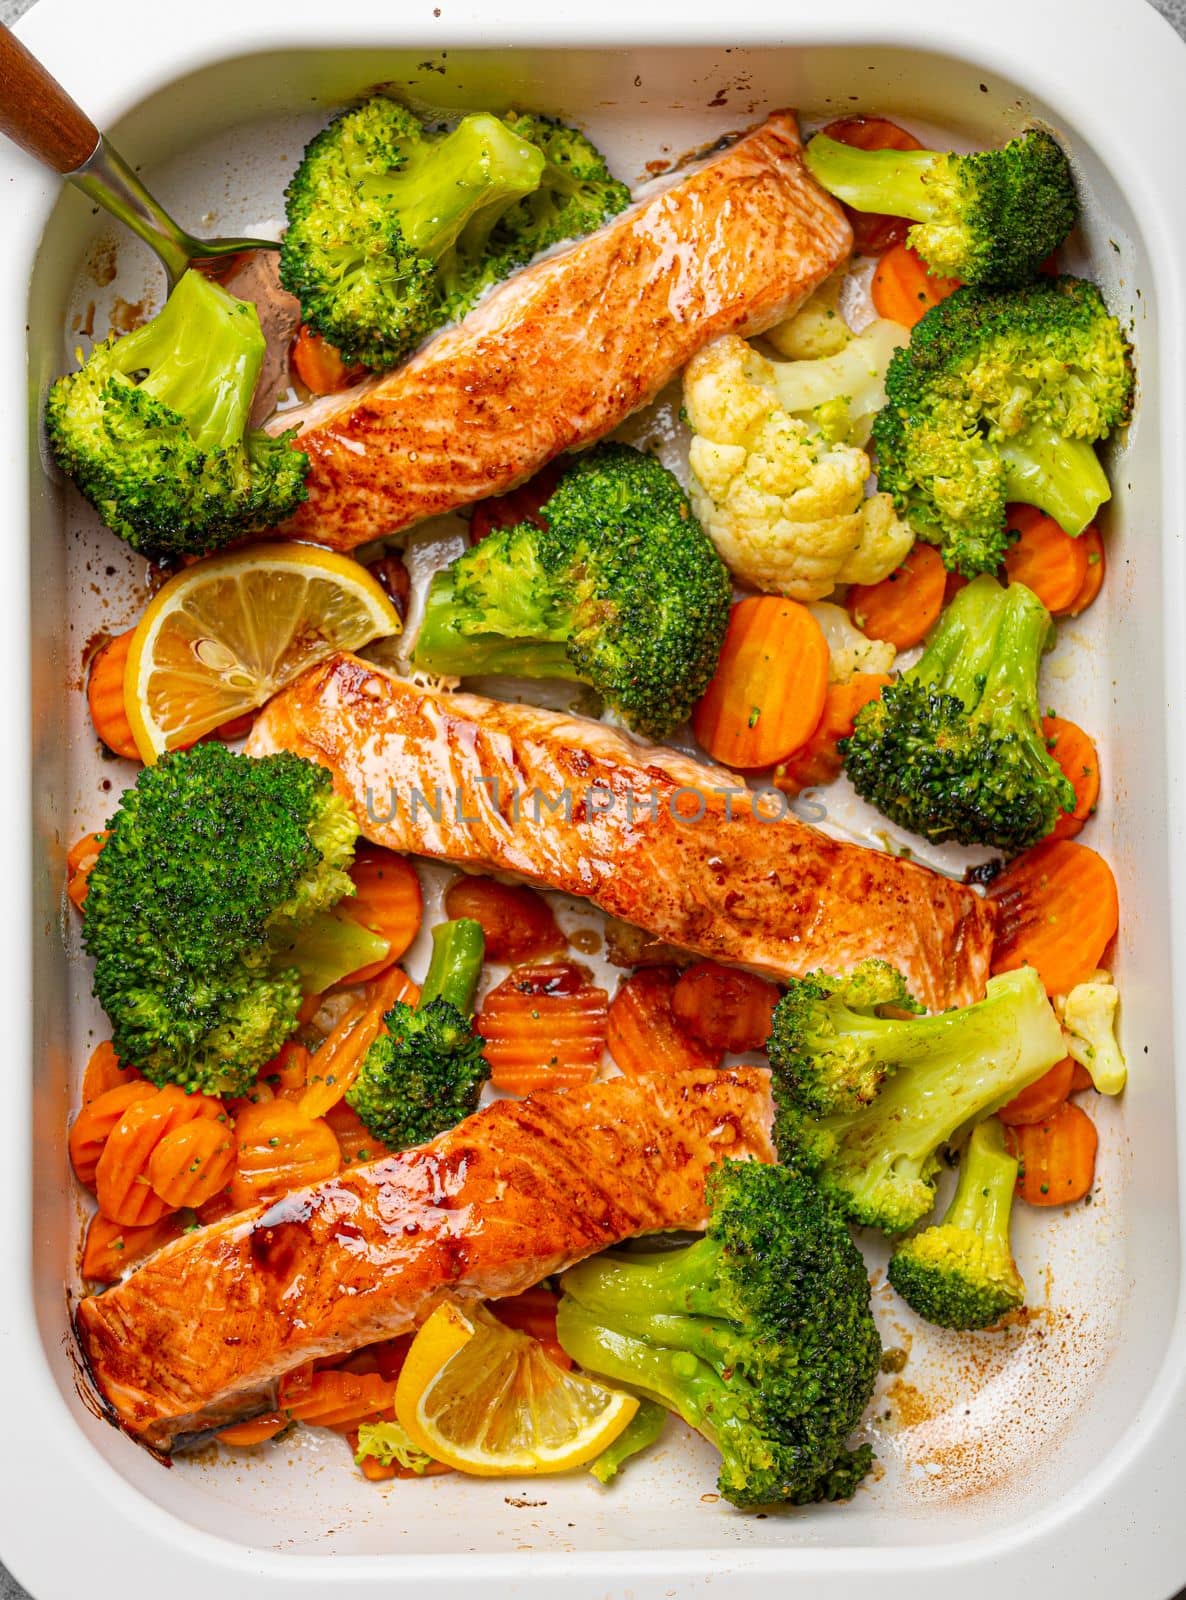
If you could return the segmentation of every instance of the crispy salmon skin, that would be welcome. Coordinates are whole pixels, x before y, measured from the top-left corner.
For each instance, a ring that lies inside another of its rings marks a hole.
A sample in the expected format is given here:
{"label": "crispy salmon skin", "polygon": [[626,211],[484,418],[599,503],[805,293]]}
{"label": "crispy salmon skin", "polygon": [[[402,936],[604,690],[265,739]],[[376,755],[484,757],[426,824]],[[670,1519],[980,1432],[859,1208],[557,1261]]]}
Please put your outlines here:
{"label": "crispy salmon skin", "polygon": [[330,1181],[287,1195],[269,1209],[238,1214],[170,1244],[115,1288],[80,1303],[76,1326],[94,1381],[126,1431],[158,1448],[270,1406],[276,1379],[307,1360],[341,1354],[415,1327],[441,1298],[497,1298],[519,1293],[548,1275],[629,1237],[658,1230],[704,1226],[706,1172],[724,1157],[772,1161],[770,1074],[758,1068],[614,1079],[573,1093],[543,1092],[523,1102],[496,1102],[430,1143],[354,1169]]}
{"label": "crispy salmon skin", "polygon": [[299,447],[310,456],[309,497],[283,531],[344,550],[512,487],[559,453],[601,438],[656,395],[702,346],[724,333],[755,334],[772,326],[800,304],[849,254],[852,234],[840,206],[815,185],[803,163],[796,119],[781,111],[734,144],[652,193],[588,238],[539,260],[500,286],[458,325],[437,336],[398,370],[276,418],[277,428],[301,427]]}
{"label": "crispy salmon skin", "polygon": [[609,913],[683,949],[783,978],[818,970],[842,972],[866,957],[883,957],[902,970],[916,999],[931,1010],[967,1003],[982,996],[991,954],[992,910],[974,891],[909,862],[826,835],[799,821],[771,791],[753,807],[737,775],[631,739],[606,725],[524,705],[424,691],[345,653],[309,670],[263,710],[247,747],[252,754],[288,749],[327,766],[367,837],[394,850],[455,862],[471,870],[509,872],[538,885],[589,899]]}

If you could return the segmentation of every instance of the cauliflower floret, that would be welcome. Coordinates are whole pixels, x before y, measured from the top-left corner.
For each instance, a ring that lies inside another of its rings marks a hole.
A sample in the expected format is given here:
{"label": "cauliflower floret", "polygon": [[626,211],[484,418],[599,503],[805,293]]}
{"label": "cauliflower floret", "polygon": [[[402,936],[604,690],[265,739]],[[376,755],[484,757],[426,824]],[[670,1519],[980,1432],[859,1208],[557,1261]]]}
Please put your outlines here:
{"label": "cauliflower floret", "polygon": [[1119,996],[1108,972],[1097,971],[1091,979],[1076,986],[1061,1001],[1061,1018],[1069,1054],[1089,1071],[1096,1091],[1108,1095],[1118,1095],[1125,1086],[1127,1074],[1126,1062],[1115,1035],[1115,1025]]}
{"label": "cauliflower floret", "polygon": [[[684,382],[685,407],[694,432],[689,452],[693,509],[733,574],[758,589],[806,601],[824,598],[840,583],[880,581],[901,563],[914,537],[897,518],[887,495],[864,496],[871,463],[863,450],[825,435],[814,418],[794,414],[782,403],[778,368],[736,335],[727,335],[699,353],[687,367]],[[814,407],[849,402],[849,390],[827,389],[815,380],[822,362],[790,364],[787,384]],[[870,347],[858,353],[847,372],[865,381]],[[829,368],[861,343],[861,335],[837,358],[829,358]]]}
{"label": "cauliflower floret", "polygon": [[825,280],[793,315],[769,330],[764,336],[780,355],[796,360],[812,359],[834,355],[848,344],[853,335],[839,308],[840,295],[847,276],[847,263]]}
{"label": "cauliflower floret", "polygon": [[845,683],[858,674],[888,675],[892,672],[897,653],[893,643],[868,638],[855,624],[846,610],[840,606],[826,601],[812,603],[809,608],[823,631],[829,650],[829,683]]}

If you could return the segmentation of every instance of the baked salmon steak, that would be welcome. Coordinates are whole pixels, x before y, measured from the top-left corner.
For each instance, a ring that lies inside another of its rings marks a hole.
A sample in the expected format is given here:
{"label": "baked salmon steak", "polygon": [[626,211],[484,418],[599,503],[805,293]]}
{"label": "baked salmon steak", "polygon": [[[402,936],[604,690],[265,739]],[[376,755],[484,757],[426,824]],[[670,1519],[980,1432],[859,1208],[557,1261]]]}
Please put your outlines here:
{"label": "baked salmon steak", "polygon": [[772,1161],[770,1074],[759,1068],[619,1078],[574,1092],[542,1092],[525,1101],[494,1103],[426,1145],[391,1155],[285,1197],[269,1208],[237,1214],[166,1246],[116,1288],[80,1302],[76,1326],[93,1379],[125,1430],[157,1449],[274,1406],[276,1380],[305,1361],[341,1354],[415,1328],[442,1298],[491,1299],[514,1295],[585,1257],[638,1234],[706,1225],[705,1175],[723,1157]]}
{"label": "baked salmon steak", "polygon": [[495,290],[456,326],[439,334],[397,370],[275,418],[275,429],[302,428],[298,446],[310,456],[309,499],[285,525],[286,533],[344,550],[515,486],[559,453],[598,440],[655,397],[700,348],[724,333],[759,334],[793,311],[851,252],[851,231],[840,206],[814,184],[804,165],[795,117],[781,111],[726,149],[648,194],[596,233],[529,266]]}
{"label": "baked salmon steak", "polygon": [[326,765],[368,839],[398,851],[449,861],[472,871],[509,873],[542,887],[589,899],[605,911],[683,949],[785,979],[815,970],[842,972],[866,957],[882,957],[901,969],[916,999],[931,1010],[969,1003],[984,994],[992,945],[992,909],[976,892],[915,864],[826,835],[795,818],[784,796],[768,789],[755,801],[735,774],[631,738],[601,723],[464,694],[429,693],[347,653],[312,667],[270,702],[257,721],[247,748],[255,756],[286,749]]}

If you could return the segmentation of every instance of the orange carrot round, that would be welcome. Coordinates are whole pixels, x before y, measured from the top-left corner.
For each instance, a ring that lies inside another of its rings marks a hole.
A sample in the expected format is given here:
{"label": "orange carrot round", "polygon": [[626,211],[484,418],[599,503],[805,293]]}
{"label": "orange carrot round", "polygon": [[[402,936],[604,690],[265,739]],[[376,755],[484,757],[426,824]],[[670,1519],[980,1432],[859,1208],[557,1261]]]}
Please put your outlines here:
{"label": "orange carrot round", "polygon": [[336,1370],[310,1372],[298,1368],[298,1374],[281,1379],[278,1392],[279,1409],[290,1419],[300,1420],[313,1425],[338,1428],[386,1415],[393,1415],[395,1384],[377,1373],[359,1374]]}
{"label": "orange carrot round", "polygon": [[183,1224],[178,1218],[171,1214],[151,1225],[142,1227],[127,1227],[97,1212],[92,1215],[88,1226],[80,1264],[80,1275],[89,1282],[113,1283],[150,1255],[182,1234]]}
{"label": "orange carrot round", "polygon": [[919,256],[906,243],[897,243],[881,257],[872,279],[871,295],[877,314],[912,329],[929,310],[961,287],[960,280],[932,274]]}
{"label": "orange carrot round", "polygon": [[451,883],[445,897],[445,909],[449,919],[468,919],[479,922],[483,930],[487,959],[512,965],[562,951],[567,944],[551,908],[541,895],[526,886],[505,884],[491,878],[462,875]]}
{"label": "orange carrot round", "polygon": [[[894,149],[905,151],[922,149],[922,145],[913,135],[889,119],[854,115],[833,121],[822,130],[827,136],[856,148],[868,150]],[[879,255],[904,239],[911,224],[909,220],[889,215],[858,212],[845,205],[844,209],[852,227],[854,254]]]}
{"label": "orange carrot round", "polygon": [[674,968],[653,967],[637,971],[621,984],[610,1007],[606,1041],[613,1059],[625,1075],[636,1076],[649,1073],[718,1068],[723,1049],[702,1042],[680,1026],[673,1010],[673,996],[679,976]]}
{"label": "orange carrot round", "polygon": [[219,1431],[216,1436],[223,1444],[240,1448],[254,1446],[272,1439],[288,1425],[290,1420],[283,1412],[273,1411],[241,1423],[233,1424]]}
{"label": "orange carrot round", "polygon": [[1072,1080],[1069,1094],[1074,1095],[1094,1089],[1094,1081],[1087,1067],[1076,1061],[1073,1064]]}
{"label": "orange carrot round", "polygon": [[192,1120],[208,1118],[223,1132],[228,1122],[221,1101],[201,1094],[187,1094],[176,1085],[169,1085],[131,1104],[109,1134],[96,1165],[96,1193],[100,1210],[112,1220],[132,1226],[147,1226],[161,1219],[170,1210],[177,1209],[153,1190],[148,1174],[149,1162],[158,1144],[173,1130]]}
{"label": "orange carrot round", "polygon": [[821,628],[805,605],[773,596],[748,597],[733,606],[716,674],[694,712],[692,722],[696,737],[711,757],[736,768],[753,770],[773,765],[806,742],[820,720],[828,687],[829,651]]}
{"label": "orange carrot round", "polygon": [[778,987],[769,980],[710,961],[695,963],[680,975],[671,993],[672,1013],[679,1027],[711,1049],[736,1053],[763,1049],[769,1038],[773,1013],[781,995]]}
{"label": "orange carrot round", "polygon": [[1090,1190],[1094,1181],[1098,1136],[1092,1120],[1078,1105],[1067,1102],[1044,1121],[1006,1128],[1006,1142],[1020,1164],[1017,1182],[1017,1194],[1031,1205],[1047,1207],[1071,1203],[1082,1199]]}
{"label": "orange carrot round", "polygon": [[125,708],[124,677],[131,639],[135,629],[130,629],[108,641],[96,654],[91,663],[87,686],[88,707],[95,732],[106,747],[118,756],[139,761],[139,754]]}
{"label": "orange carrot round", "polygon": [[152,1098],[157,1092],[151,1084],[137,1078],[104,1091],[85,1104],[70,1128],[68,1147],[71,1163],[80,1183],[93,1191],[98,1162],[110,1134],[129,1108],[135,1103]]}
{"label": "orange carrot round", "polygon": [[876,584],[850,586],[845,604],[857,627],[869,637],[891,643],[900,652],[919,644],[937,621],[945,599],[947,573],[938,550],[932,545],[917,541],[898,570]]}
{"label": "orange carrot round", "polygon": [[879,697],[882,689],[892,681],[889,676],[877,674],[856,674],[846,682],[829,684],[820,721],[807,743],[778,764],[773,775],[774,784],[789,794],[798,795],[803,789],[826,785],[839,776],[843,762],[838,746],[839,741],[853,734],[855,718],[864,705]]}
{"label": "orange carrot round", "polygon": [[147,1162],[148,1180],[156,1194],[173,1208],[200,1206],[229,1183],[235,1163],[235,1135],[230,1123],[203,1117],[173,1129],[158,1142]]}
{"label": "orange carrot round", "polygon": [[1028,504],[1007,507],[1007,526],[1018,535],[1006,553],[1004,564],[1009,581],[1022,583],[1036,595],[1053,615],[1064,614],[1074,603],[1087,576],[1088,550],[1080,538],[1072,538],[1052,518]]}
{"label": "orange carrot round", "polygon": [[89,884],[89,876],[98,858],[107,835],[104,829],[85,835],[74,844],[67,853],[67,896],[80,913],[84,907]]}
{"label": "orange carrot round", "polygon": [[1085,549],[1087,566],[1086,574],[1082,587],[1065,614],[1071,617],[1077,617],[1092,604],[1102,589],[1106,570],[1106,563],[1103,541],[1096,525],[1092,523],[1079,537],[1078,541]]}
{"label": "orange carrot round", "polygon": [[316,1051],[308,1056],[306,1091],[298,1101],[302,1115],[315,1120],[321,1118],[341,1099],[356,1077],[362,1060],[374,1039],[385,1029],[385,1015],[398,1001],[414,1005],[419,992],[417,987],[398,966],[392,965],[368,982]]}
{"label": "orange carrot round", "polygon": [[1066,1101],[1072,1089],[1075,1063],[1070,1057],[1066,1057],[1029,1085],[997,1112],[999,1119],[1007,1125],[1024,1125],[1047,1120]]}
{"label": "orange carrot round", "polygon": [[1065,994],[1099,967],[1107,945],[1116,933],[1119,917],[1118,893],[1111,869],[1096,852],[1070,839],[1046,840],[1017,858],[991,885],[987,894],[998,910],[997,930],[993,953],[993,973],[1000,973],[1028,965],[1035,967],[1049,995]]}
{"label": "orange carrot round", "polygon": [[313,395],[324,395],[334,393],[350,387],[366,375],[367,368],[348,365],[334,346],[305,324],[301,324],[290,350],[290,364],[297,377]]}
{"label": "orange carrot round", "polygon": [[236,1120],[237,1151],[230,1195],[237,1209],[273,1202],[289,1191],[334,1177],[341,1165],[341,1154],[336,1137],[325,1121],[307,1116],[298,1106],[286,1100],[274,1100],[244,1107]]}
{"label": "orange carrot round", "polygon": [[539,1088],[571,1088],[591,1081],[600,1066],[606,1040],[608,993],[590,982],[587,970],[572,961],[520,966],[486,995],[474,1027],[483,1039],[493,1085],[504,1092],[526,1095]]}
{"label": "orange carrot round", "polygon": [[81,1094],[82,1105],[86,1106],[110,1089],[142,1080],[142,1076],[135,1068],[121,1064],[110,1039],[97,1044],[91,1055],[84,1073]]}
{"label": "orange carrot round", "polygon": [[356,893],[340,902],[340,911],[388,942],[389,948],[385,957],[342,980],[347,983],[366,982],[404,955],[419,931],[423,908],[420,880],[413,865],[406,857],[368,842],[359,842],[350,874]]}
{"label": "orange carrot round", "polygon": [[1047,748],[1074,788],[1076,800],[1073,810],[1061,816],[1049,836],[1054,839],[1069,838],[1077,834],[1092,814],[1098,801],[1100,782],[1098,756],[1094,744],[1088,735],[1074,723],[1056,716],[1046,716],[1042,723]]}

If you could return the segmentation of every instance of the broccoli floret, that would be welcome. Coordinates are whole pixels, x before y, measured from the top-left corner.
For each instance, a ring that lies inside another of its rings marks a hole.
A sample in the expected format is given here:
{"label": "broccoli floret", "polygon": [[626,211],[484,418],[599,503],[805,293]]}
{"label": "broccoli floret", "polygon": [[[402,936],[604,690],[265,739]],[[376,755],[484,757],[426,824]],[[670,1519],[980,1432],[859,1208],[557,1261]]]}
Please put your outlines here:
{"label": "broccoli floret", "polygon": [[582,137],[539,118],[470,114],[448,134],[427,128],[405,107],[383,95],[339,116],[310,143],[286,193],[288,226],[281,249],[281,283],[301,300],[303,318],[350,359],[379,369],[392,366],[431,331],[464,314],[485,289],[543,247],[597,226],[626,202],[629,193],[610,179],[597,152]]}
{"label": "broccoli floret", "polygon": [[1010,286],[1027,282],[1075,225],[1078,209],[1074,183],[1065,154],[1049,133],[1031,129],[999,150],[959,154],[930,151],[860,150],[819,133],[807,143],[804,160],[820,185],[857,211],[884,213],[913,220],[906,239],[934,273],[977,285]]}
{"label": "broccoli floret", "polygon": [[681,1249],[645,1256],[592,1258],[564,1274],[556,1326],[561,1345],[580,1366],[660,1402],[702,1433],[721,1452],[719,1491],[737,1506],[850,1497],[872,1463],[868,1444],[851,1451],[845,1446],[872,1394],[882,1348],[872,1316],[866,1268],[840,1217],[805,1176],[784,1168],[728,1160],[710,1174],[707,1187],[710,1218],[705,1237]]}
{"label": "broccoli floret", "polygon": [[661,740],[688,716],[713,676],[729,616],[731,588],[727,570],[693,514],[678,481],[659,462],[621,443],[606,443],[583,456],[568,469],[542,509],[547,528],[524,524],[493,532],[433,579],[413,655],[415,665],[430,672],[461,677],[492,674],[569,679],[588,683],[638,731]]}
{"label": "broccoli floret", "polygon": [[355,1457],[356,1464],[361,1466],[368,1458],[384,1466],[395,1464],[422,1476],[432,1463],[432,1458],[414,1445],[398,1420],[386,1419],[373,1422],[363,1422],[357,1427],[358,1441]]}
{"label": "broccoli floret", "polygon": [[628,1460],[646,1450],[658,1439],[668,1419],[668,1410],[656,1402],[644,1398],[640,1400],[638,1409],[626,1427],[591,1463],[588,1470],[605,1486],[615,1479]]}
{"label": "broccoli floret", "polygon": [[1063,276],[1011,291],[961,290],[931,309],[913,329],[909,345],[892,356],[886,378],[887,403],[873,425],[879,487],[892,495],[896,508],[920,537],[939,546],[946,567],[969,576],[997,569],[1008,549],[1006,502],[1017,501],[1039,506],[1073,537],[1083,532],[1112,491],[1092,445],[1129,419],[1134,382],[1129,345],[1094,284]]}
{"label": "broccoli floret", "polygon": [[345,1098],[371,1133],[390,1149],[402,1149],[428,1141],[475,1111],[489,1068],[483,1053],[484,1040],[471,1028],[472,1003],[484,959],[484,940],[481,925],[468,919],[456,919],[433,928],[433,955],[416,1009],[400,1001],[384,1017],[385,1030],[370,1047]]}
{"label": "broccoli floret", "polygon": [[45,414],[49,442],[59,465],[74,481],[113,532],[154,561],[202,554],[285,519],[306,497],[307,456],[290,446],[297,430],[273,437],[247,426],[266,345],[255,306],[235,298],[199,272],[185,273],[158,315],[131,333],[99,343],[77,372],[58,379],[49,392]]}
{"label": "broccoli floret", "polygon": [[255,760],[211,742],[164,757],[124,793],[89,881],[83,927],[84,946],[95,959],[94,990],[111,1023],[118,1056],[153,1082],[211,1093],[242,1093],[294,1030],[303,996],[386,954],[387,943],[330,908],[354,889],[348,873],[359,828],[323,768],[287,752]]}
{"label": "broccoli floret", "polygon": [[1001,1123],[992,1117],[974,1129],[962,1154],[956,1191],[943,1220],[898,1244],[889,1262],[888,1281],[919,1316],[940,1326],[960,1330],[985,1328],[1024,1303],[1025,1286],[1012,1255],[1009,1233],[1018,1162],[1006,1149]]}
{"label": "broccoli floret", "polygon": [[[955,1140],[964,1127],[996,1110],[1065,1055],[1062,1033],[1036,972],[1027,967],[989,979],[984,1001],[928,1019],[874,1019],[858,1010],[848,1016],[841,991],[818,1002],[823,1050],[818,1064],[809,1058],[810,1041],[803,1030],[801,994],[784,1001],[792,1020],[784,1032],[776,1010],[770,1053],[777,1113],[775,1134],[780,1160],[808,1171],[852,1221],[890,1233],[907,1231],[932,1210],[939,1149]],[[862,1090],[880,1074],[883,1082],[870,1102]],[[839,1045],[853,1039],[853,1061],[847,1061]],[[838,1107],[824,1114],[816,1109],[822,1100]]]}
{"label": "broccoli floret", "polygon": [[941,618],[920,660],[858,714],[851,737],[841,743],[846,771],[856,791],[896,823],[934,841],[949,840],[1019,851],[1043,839],[1075,804],[1074,788],[1050,753],[1041,727],[1038,676],[1041,655],[1054,634],[1049,614],[1031,590],[1016,582],[1004,588],[986,574],[961,589]]}

